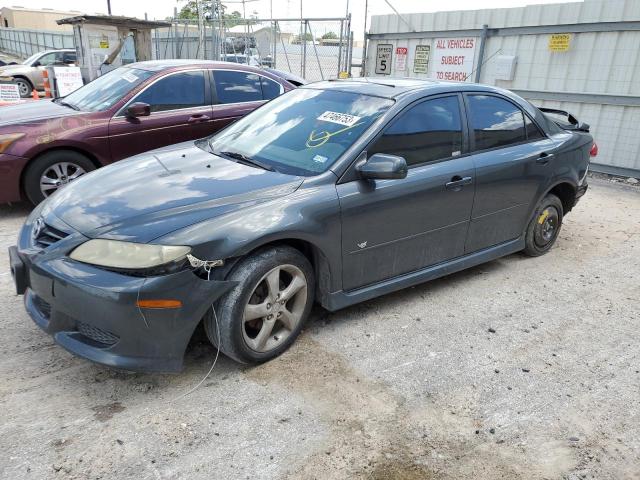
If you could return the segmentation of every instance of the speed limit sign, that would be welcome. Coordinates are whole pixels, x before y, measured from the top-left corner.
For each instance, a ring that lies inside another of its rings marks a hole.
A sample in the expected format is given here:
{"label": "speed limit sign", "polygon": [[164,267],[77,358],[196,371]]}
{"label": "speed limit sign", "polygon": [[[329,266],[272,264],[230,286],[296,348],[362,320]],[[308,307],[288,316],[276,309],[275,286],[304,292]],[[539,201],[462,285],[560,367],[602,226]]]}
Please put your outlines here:
{"label": "speed limit sign", "polygon": [[375,74],[390,75],[391,73],[392,57],[393,45],[389,44],[379,44],[377,46],[376,63]]}

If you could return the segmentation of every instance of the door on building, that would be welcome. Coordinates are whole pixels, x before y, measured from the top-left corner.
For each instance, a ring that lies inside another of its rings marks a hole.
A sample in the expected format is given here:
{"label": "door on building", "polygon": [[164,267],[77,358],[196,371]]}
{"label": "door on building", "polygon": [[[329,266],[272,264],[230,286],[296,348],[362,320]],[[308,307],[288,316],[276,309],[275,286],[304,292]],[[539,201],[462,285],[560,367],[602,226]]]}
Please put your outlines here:
{"label": "door on building", "polygon": [[465,251],[470,253],[518,238],[523,232],[529,219],[532,205],[540,195],[539,189],[548,183],[552,170],[550,166],[554,159],[554,142],[545,136],[528,115],[508,99],[499,95],[487,94],[465,94],[473,163],[476,171],[476,192]]}
{"label": "door on building", "polygon": [[343,290],[351,290],[445,261],[463,255],[466,235],[471,215],[474,191],[474,171],[473,160],[465,155],[464,126],[460,95],[454,94],[422,100],[404,109],[368,148],[366,154],[385,153],[404,157],[409,167],[407,178],[396,180],[355,180],[337,185],[342,217]]}

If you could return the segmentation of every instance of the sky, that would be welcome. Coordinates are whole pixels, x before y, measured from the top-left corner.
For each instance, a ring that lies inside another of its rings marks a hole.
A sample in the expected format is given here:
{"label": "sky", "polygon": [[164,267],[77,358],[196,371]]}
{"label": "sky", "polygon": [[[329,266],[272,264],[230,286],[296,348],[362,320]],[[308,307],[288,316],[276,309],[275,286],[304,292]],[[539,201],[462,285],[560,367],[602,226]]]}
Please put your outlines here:
{"label": "sky", "polygon": [[[343,17],[347,11],[347,4],[352,16],[352,25],[356,38],[363,36],[365,0],[246,0],[247,16],[255,12],[261,18],[269,18],[271,5],[273,9],[273,16],[280,18],[299,18],[301,1],[303,16],[308,17]],[[388,0],[401,13],[430,12],[449,10],[463,10],[485,8],[498,8],[515,7],[536,4],[563,3],[556,0],[430,0]],[[179,0],[110,0],[113,15],[135,16],[141,18],[147,13],[149,19],[164,19],[173,15],[174,7],[180,8],[186,2]],[[87,13],[107,13],[107,0],[57,0],[54,7],[43,0],[10,0],[0,2],[0,7],[17,5],[30,8],[53,8],[61,10],[77,10]],[[393,14],[392,10],[384,0],[368,0],[368,15]],[[237,10],[242,12],[242,0],[222,0],[230,11]]]}

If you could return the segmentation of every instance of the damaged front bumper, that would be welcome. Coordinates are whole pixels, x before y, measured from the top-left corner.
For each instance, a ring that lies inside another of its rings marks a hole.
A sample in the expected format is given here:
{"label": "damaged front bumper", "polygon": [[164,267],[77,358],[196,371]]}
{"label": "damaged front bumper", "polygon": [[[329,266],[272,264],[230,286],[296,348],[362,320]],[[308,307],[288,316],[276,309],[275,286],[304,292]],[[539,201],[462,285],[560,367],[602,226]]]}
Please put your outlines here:
{"label": "damaged front bumper", "polygon": [[[175,372],[181,370],[186,347],[197,325],[214,302],[235,286],[234,282],[202,279],[190,269],[167,275],[141,278],[105,270],[72,260],[62,253],[82,241],[75,235],[60,241],[58,245],[43,249],[14,247],[10,249],[11,266],[19,294],[23,289],[25,308],[36,324],[54,337],[55,341],[69,351],[83,358],[112,367],[128,370],[147,372]],[[158,299],[180,300],[180,308],[138,308],[138,301]]]}

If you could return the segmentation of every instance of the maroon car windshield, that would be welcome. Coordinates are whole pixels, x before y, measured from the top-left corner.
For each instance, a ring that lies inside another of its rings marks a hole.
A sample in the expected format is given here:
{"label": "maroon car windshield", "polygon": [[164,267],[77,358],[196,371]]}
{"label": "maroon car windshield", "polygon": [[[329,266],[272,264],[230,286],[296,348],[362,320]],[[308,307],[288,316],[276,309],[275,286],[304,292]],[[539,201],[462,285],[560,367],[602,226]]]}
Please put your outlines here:
{"label": "maroon car windshield", "polygon": [[102,111],[108,109],[121,99],[126,94],[141,83],[151,77],[155,73],[152,71],[127,67],[120,67],[103,75],[68,95],[64,99],[64,103],[72,107],[82,111]]}

